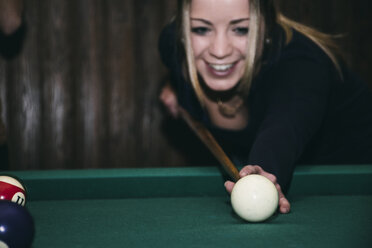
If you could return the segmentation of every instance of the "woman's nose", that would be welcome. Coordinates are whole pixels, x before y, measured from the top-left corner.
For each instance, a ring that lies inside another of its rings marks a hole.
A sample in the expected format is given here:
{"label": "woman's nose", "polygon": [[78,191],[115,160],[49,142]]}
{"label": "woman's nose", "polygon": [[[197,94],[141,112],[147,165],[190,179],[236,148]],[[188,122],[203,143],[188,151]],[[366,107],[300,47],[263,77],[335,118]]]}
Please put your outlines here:
{"label": "woman's nose", "polygon": [[226,34],[218,34],[220,35],[216,35],[213,39],[210,46],[209,51],[211,55],[219,59],[222,59],[232,54],[233,49],[232,45],[229,39]]}

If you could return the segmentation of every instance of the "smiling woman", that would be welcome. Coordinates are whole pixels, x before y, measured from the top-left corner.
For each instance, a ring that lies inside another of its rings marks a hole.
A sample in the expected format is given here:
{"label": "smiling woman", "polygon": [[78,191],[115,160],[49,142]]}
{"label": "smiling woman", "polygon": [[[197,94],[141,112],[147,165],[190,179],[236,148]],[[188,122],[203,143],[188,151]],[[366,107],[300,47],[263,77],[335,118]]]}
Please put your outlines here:
{"label": "smiling woman", "polygon": [[[192,65],[189,68],[195,67],[202,82],[201,86],[206,90],[197,91],[202,104],[209,108],[216,124],[221,127],[228,126],[234,129],[240,129],[247,125],[247,108],[243,104],[242,98],[238,95],[234,95],[235,89],[243,76],[245,71],[248,42],[248,35],[250,15],[248,1],[244,0],[239,0],[230,5],[225,3],[229,1],[219,1],[212,5],[207,1],[194,1],[190,6],[190,24],[191,32],[185,33],[186,40],[190,40],[190,46],[186,47],[189,59]],[[233,109],[231,114],[238,114],[233,118],[222,118],[218,110],[220,106],[227,106],[221,104],[222,93],[225,101],[232,103],[238,106],[239,114]],[[198,78],[194,77],[192,81],[195,88],[198,89],[200,84]],[[219,104],[216,106],[216,96]]]}
{"label": "smiling woman", "polygon": [[[361,81],[345,66],[331,36],[289,19],[281,14],[274,0],[179,0],[176,18],[163,31],[160,37],[159,49],[164,63],[170,68],[171,82],[163,87],[160,98],[172,115],[178,117],[180,105],[208,128],[232,160],[241,167],[240,176],[251,174],[260,174],[270,179],[279,191],[279,199],[280,212],[285,213],[290,212],[290,205],[284,194],[288,190],[295,166],[301,164],[372,163],[372,95],[365,83]],[[228,181],[225,186],[230,193],[234,186],[233,182]]]}
{"label": "smiling woman", "polygon": [[191,39],[192,49],[194,53],[196,68],[205,83],[211,90],[220,91],[225,91],[234,88],[243,76],[245,68],[249,20],[249,6],[247,0],[238,0],[233,4],[226,5],[221,1],[210,6],[207,1],[197,1],[191,5]]}

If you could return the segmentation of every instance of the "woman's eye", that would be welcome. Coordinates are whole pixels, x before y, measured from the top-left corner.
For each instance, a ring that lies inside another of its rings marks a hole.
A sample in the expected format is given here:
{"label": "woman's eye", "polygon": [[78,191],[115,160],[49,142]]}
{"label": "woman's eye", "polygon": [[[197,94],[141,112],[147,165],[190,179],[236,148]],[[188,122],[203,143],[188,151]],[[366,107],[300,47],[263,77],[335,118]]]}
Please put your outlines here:
{"label": "woman's eye", "polygon": [[244,36],[248,34],[249,30],[249,28],[245,27],[238,27],[233,30],[236,34],[237,34],[241,36]]}
{"label": "woman's eye", "polygon": [[193,27],[195,28],[191,28],[191,32],[199,35],[204,35],[208,33],[210,29],[206,27]]}

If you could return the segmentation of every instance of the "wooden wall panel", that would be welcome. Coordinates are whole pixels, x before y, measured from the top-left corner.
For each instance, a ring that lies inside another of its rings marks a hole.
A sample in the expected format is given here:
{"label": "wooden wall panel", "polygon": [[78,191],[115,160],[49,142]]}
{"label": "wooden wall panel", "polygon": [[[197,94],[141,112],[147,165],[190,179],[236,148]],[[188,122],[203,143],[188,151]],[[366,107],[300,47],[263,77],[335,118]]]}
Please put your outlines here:
{"label": "wooden wall panel", "polygon": [[104,113],[104,100],[105,90],[103,82],[103,70],[101,61],[104,54],[102,47],[104,37],[101,33],[104,25],[101,5],[102,1],[95,1],[85,0],[83,1],[77,1],[76,7],[75,18],[80,21],[75,23],[76,38],[75,42],[76,46],[74,51],[73,66],[76,68],[74,81],[75,89],[75,109],[76,107],[75,126],[76,162],[83,168],[98,168],[104,159],[103,140],[105,132]]}
{"label": "wooden wall panel", "polygon": [[[159,64],[160,58],[157,48],[159,34],[164,23],[164,18],[161,14],[166,3],[159,4],[159,2],[153,1],[148,1],[144,4],[140,2],[135,2],[134,7],[134,13],[136,13],[138,18],[142,20],[141,22],[134,22],[134,28],[136,31],[134,35],[136,42],[135,51],[137,63],[135,70],[137,91],[136,92],[137,103],[139,108],[136,112],[136,119],[141,121],[137,123],[139,130],[137,138],[141,141],[137,145],[137,150],[142,151],[142,155],[138,154],[142,159],[144,164],[151,166],[156,166],[156,164],[165,164],[162,158],[167,158],[172,149],[165,149],[164,140],[161,133],[153,128],[161,126],[161,114],[156,106],[159,106],[157,95],[165,72]],[[158,13],[156,16],[152,13]],[[155,163],[152,161],[160,161]]]}
{"label": "wooden wall panel", "polygon": [[40,13],[38,3],[34,3],[34,7],[27,10],[27,17],[28,19],[25,38],[28,41],[24,43],[23,49],[18,56],[9,61],[7,69],[7,104],[6,102],[7,114],[8,142],[10,153],[11,169],[26,169],[37,168],[42,164],[41,155],[42,151],[40,150],[42,133],[41,129],[42,99],[39,59],[40,53],[39,26],[35,25],[30,29],[28,24],[36,24]]}
{"label": "wooden wall panel", "polygon": [[135,102],[136,91],[135,70],[137,61],[135,51],[136,42],[132,34],[137,31],[134,26],[135,14],[133,11],[133,1],[108,1],[106,7],[108,11],[107,15],[108,19],[106,34],[106,54],[105,61],[107,72],[107,76],[105,79],[105,83],[108,90],[107,97],[107,110],[106,117],[108,122],[107,129],[107,165],[114,167],[122,167],[123,165],[132,166],[136,166],[136,143],[141,140],[136,140],[138,132],[135,114],[138,110]]}
{"label": "wooden wall panel", "polygon": [[366,0],[362,1],[349,1],[353,4],[345,5],[345,15],[339,19],[347,20],[349,24],[349,40],[347,49],[349,56],[351,66],[372,86],[372,73],[371,69],[372,61],[372,50],[371,46],[372,42],[372,31],[371,33],[372,19],[371,13],[372,7],[372,2]]}
{"label": "wooden wall panel", "polygon": [[[3,111],[1,116],[7,127],[10,164],[10,169],[49,169],[180,166],[216,164],[215,160],[182,121],[173,121],[166,117],[158,100],[159,89],[167,73],[165,67],[161,64],[157,48],[158,36],[163,26],[173,16],[177,1],[159,0],[155,1],[137,0],[25,0],[25,26],[15,36],[0,39],[0,95]],[[312,1],[298,0],[279,0],[283,13],[292,18],[331,33],[346,35],[340,41],[345,50],[347,61],[363,78],[372,83],[372,74],[369,68],[372,60],[372,36],[369,31],[372,18],[368,15],[372,4],[367,0],[316,0]]]}
{"label": "wooden wall panel", "polygon": [[40,124],[42,128],[42,140],[40,149],[41,151],[42,161],[40,165],[41,168],[68,168],[73,164],[74,156],[73,132],[74,128],[74,124],[73,120],[74,116],[73,94],[74,90],[72,80],[71,57],[69,28],[71,24],[69,1],[45,0],[40,3],[40,31],[38,35],[40,40],[40,44],[43,44],[42,48],[39,53],[40,63],[41,92],[42,96],[42,115],[40,120]]}
{"label": "wooden wall panel", "polygon": [[370,31],[372,23],[372,18],[369,13],[372,8],[372,1],[364,0],[316,0],[312,1],[302,0],[279,0],[280,6],[284,14],[293,19],[309,25],[329,34],[340,35],[337,41],[342,49],[347,64],[372,86],[372,74],[369,69],[372,59],[372,50],[369,45],[372,41],[372,36]]}

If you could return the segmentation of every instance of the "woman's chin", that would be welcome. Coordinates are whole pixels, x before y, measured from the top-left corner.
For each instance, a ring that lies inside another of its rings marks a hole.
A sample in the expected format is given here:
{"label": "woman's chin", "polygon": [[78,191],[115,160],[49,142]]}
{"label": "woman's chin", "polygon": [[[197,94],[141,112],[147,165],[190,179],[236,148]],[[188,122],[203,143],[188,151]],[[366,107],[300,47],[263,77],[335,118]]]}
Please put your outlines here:
{"label": "woman's chin", "polygon": [[209,90],[219,92],[223,92],[232,90],[237,85],[236,81],[235,83],[226,82],[216,83],[215,81],[212,83],[205,82],[207,83],[205,83]]}

